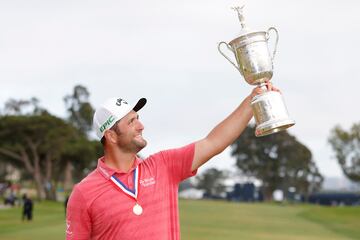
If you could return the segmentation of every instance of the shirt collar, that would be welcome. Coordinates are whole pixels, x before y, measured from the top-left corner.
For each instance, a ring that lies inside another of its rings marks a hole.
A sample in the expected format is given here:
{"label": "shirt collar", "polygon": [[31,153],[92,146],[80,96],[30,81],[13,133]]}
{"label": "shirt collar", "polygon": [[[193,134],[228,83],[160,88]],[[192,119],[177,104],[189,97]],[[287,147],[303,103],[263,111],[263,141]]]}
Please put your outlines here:
{"label": "shirt collar", "polygon": [[126,174],[130,173],[140,164],[141,160],[140,158],[136,157],[132,167],[130,168],[128,172],[124,172],[119,170],[114,169],[106,165],[104,161],[104,156],[98,159],[97,170],[102,174],[104,178],[109,179],[110,179],[110,177],[116,173],[117,174]]}

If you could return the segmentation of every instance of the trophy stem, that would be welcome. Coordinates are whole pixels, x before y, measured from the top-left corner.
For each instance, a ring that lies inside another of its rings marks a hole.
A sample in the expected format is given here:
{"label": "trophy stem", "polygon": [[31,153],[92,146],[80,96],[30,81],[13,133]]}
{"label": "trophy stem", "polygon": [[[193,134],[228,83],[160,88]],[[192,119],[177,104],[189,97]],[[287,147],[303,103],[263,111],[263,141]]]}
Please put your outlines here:
{"label": "trophy stem", "polygon": [[266,92],[268,91],[268,89],[265,82],[263,82],[258,85],[264,92]]}

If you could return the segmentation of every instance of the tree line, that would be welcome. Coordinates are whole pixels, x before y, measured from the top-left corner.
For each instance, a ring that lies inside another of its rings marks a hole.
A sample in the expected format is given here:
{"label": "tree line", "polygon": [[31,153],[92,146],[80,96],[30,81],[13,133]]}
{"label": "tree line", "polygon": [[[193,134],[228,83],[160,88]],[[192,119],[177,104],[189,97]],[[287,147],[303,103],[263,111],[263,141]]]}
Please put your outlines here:
{"label": "tree line", "polygon": [[[85,86],[77,85],[72,92],[63,98],[64,104],[67,114],[67,118],[60,118],[51,114],[41,106],[35,97],[28,100],[9,99],[0,113],[0,163],[8,163],[20,170],[22,180],[31,180],[35,185],[39,199],[56,199],[56,190],[60,185],[67,191],[71,191],[73,183],[80,181],[86,174],[96,167],[96,161],[102,154],[102,148],[100,142],[91,138],[92,120],[94,110],[89,101],[90,94]],[[254,126],[249,125],[238,139],[231,146],[231,154],[236,160],[236,166],[243,175],[255,178],[261,181],[265,199],[271,199],[272,192],[276,189],[281,189],[285,190],[291,187],[296,188],[297,192],[306,196],[319,190],[323,181],[323,177],[315,163],[310,150],[294,136],[285,131],[260,138],[254,136]],[[331,130],[329,141],[335,153],[337,159],[345,175],[353,181],[360,181],[360,124],[354,124],[349,132],[338,126]],[[204,189],[210,195],[214,195],[225,188],[220,181],[226,177],[222,171],[211,169],[198,177],[198,187]]]}
{"label": "tree line", "polygon": [[[286,131],[259,138],[254,136],[255,126],[249,125],[244,132],[231,146],[231,154],[236,160],[236,167],[240,170],[240,174],[260,180],[262,184],[262,193],[264,198],[268,200],[272,198],[272,193],[277,189],[281,189],[285,193],[291,188],[296,189],[297,193],[302,195],[306,199],[310,194],[318,191],[321,187],[324,178],[317,167],[310,150],[293,136]],[[345,176],[350,180],[356,182],[360,182],[360,123],[354,123],[348,131],[338,125],[331,129],[328,141],[332,148],[336,158]],[[197,177],[197,188],[204,189],[207,196],[217,196],[225,190],[225,186],[222,181],[228,177],[225,172],[212,168]]]}

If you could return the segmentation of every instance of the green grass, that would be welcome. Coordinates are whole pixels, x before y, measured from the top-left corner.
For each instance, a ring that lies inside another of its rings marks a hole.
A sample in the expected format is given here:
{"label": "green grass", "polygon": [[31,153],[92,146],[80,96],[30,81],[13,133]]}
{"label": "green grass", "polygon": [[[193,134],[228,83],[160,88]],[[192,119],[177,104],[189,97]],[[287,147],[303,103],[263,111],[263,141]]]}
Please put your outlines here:
{"label": "green grass", "polygon": [[273,240],[300,240],[325,239],[329,240],[342,239],[360,239],[360,207],[347,207],[335,208],[306,205],[291,205],[230,203],[224,202],[203,201],[199,202],[189,201],[181,201],[181,217],[182,235],[183,239],[192,239],[196,240],[207,239],[238,239],[255,240],[260,239]]}
{"label": "green grass", "polygon": [[[180,200],[180,209],[181,234],[183,240],[215,240],[219,239],[272,240],[333,240],[360,239],[360,207],[324,207],[309,205],[291,205],[231,203],[219,201],[198,201]],[[21,208],[5,209],[0,209],[0,240],[52,239],[51,240],[65,239],[64,209],[62,203],[43,202],[35,204],[34,218],[33,222],[21,222]]]}
{"label": "green grass", "polygon": [[49,239],[54,240],[61,239],[65,239],[65,216],[63,204],[54,202],[43,202],[39,203],[35,203],[34,208],[34,216],[33,221],[30,222],[21,220],[22,210],[19,206],[11,209],[0,209],[0,240],[11,240]]}
{"label": "green grass", "polygon": [[328,229],[330,229],[334,232],[348,237],[354,239],[360,239],[360,207],[353,208],[349,207],[335,207],[331,208],[317,207],[313,207],[303,212],[299,215],[302,217],[324,226]]}

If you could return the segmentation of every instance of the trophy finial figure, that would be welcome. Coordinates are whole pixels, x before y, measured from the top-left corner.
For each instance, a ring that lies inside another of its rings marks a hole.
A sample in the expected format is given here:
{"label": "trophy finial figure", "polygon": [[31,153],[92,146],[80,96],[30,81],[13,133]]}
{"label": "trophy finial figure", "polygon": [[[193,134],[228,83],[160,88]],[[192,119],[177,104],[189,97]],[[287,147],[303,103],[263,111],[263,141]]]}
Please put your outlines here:
{"label": "trophy finial figure", "polygon": [[243,14],[243,8],[246,6],[244,5],[240,7],[239,6],[230,8],[234,10],[238,13],[238,17],[242,27],[244,30],[246,27],[245,20]]}

